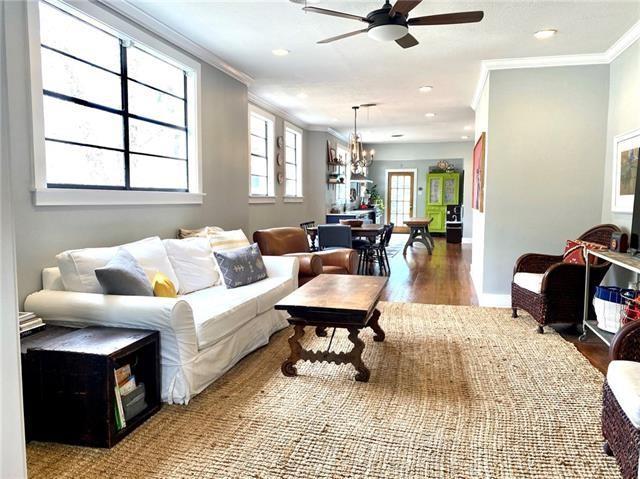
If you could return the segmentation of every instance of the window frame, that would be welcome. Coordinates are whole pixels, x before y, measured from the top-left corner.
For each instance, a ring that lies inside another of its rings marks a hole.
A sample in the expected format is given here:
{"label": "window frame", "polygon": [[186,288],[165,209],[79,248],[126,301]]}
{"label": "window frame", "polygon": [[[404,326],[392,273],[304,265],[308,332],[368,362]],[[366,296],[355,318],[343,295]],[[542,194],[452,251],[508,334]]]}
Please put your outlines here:
{"label": "window frame", "polygon": [[44,126],[44,94],[43,89],[39,6],[41,0],[27,2],[28,36],[31,96],[33,181],[32,188],[35,206],[74,205],[124,205],[147,204],[203,204],[201,110],[201,64],[163,41],[147,33],[126,20],[109,12],[99,5],[89,2],[66,3],[59,0],[45,0],[50,4],[90,22],[98,22],[102,29],[126,42],[131,42],[138,48],[157,57],[187,72],[187,105],[188,191],[140,189],[102,188],[96,189],[77,186],[59,188],[47,186]]}
{"label": "window frame", "polygon": [[[304,198],[303,193],[303,172],[304,150],[304,137],[303,130],[295,125],[294,125],[286,121],[284,123],[284,152],[285,156],[284,161],[285,168],[284,177],[285,177],[283,199],[284,202],[303,202]],[[297,190],[295,195],[286,195],[286,183],[287,179],[286,174],[286,167],[287,163],[286,159],[287,141],[287,131],[293,132],[299,139],[299,146],[296,144],[296,184]]]}
{"label": "window frame", "polygon": [[[249,102],[248,113],[248,173],[249,203],[275,203],[276,198],[275,193],[275,131],[276,117],[269,112]],[[266,147],[267,159],[267,195],[253,194],[251,190],[252,169],[252,163],[251,140],[252,135],[251,130],[251,122],[253,114],[266,122],[267,122],[267,143]]]}
{"label": "window frame", "polygon": [[[349,151],[347,145],[342,143],[338,142],[336,146],[336,155],[338,156],[339,151],[342,150],[344,153],[343,161],[345,162],[344,166],[339,166],[339,171],[344,169],[344,176],[345,180],[344,185],[336,185],[336,204],[340,201],[347,205],[351,202],[350,199],[350,180],[351,176],[350,159]],[[338,193],[338,188],[343,186],[344,190],[344,196],[341,198],[339,198]]]}

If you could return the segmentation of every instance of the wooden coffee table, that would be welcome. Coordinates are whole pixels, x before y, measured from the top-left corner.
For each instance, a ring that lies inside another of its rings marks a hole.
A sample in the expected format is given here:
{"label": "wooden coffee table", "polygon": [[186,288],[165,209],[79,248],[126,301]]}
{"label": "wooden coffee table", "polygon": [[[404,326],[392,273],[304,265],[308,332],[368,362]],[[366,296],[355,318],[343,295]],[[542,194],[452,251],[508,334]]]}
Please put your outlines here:
{"label": "wooden coffee table", "polygon": [[[357,372],[354,379],[365,383],[369,380],[370,372],[361,359],[365,344],[358,336],[361,329],[369,327],[375,332],[374,341],[380,342],[385,340],[385,334],[379,324],[380,311],[375,307],[389,278],[352,275],[332,275],[322,274],[310,281],[275,305],[275,310],[286,310],[291,316],[288,320],[294,327],[294,334],[289,338],[290,352],[288,359],[283,362],[281,369],[283,374],[290,377],[298,375],[295,364],[302,360],[313,362],[331,362],[337,364],[352,364]],[[312,351],[303,349],[299,341],[304,335],[306,326],[315,327],[317,336],[326,336],[326,328],[343,328],[349,330],[348,338],[354,346],[349,352]]]}
{"label": "wooden coffee table", "polygon": [[415,242],[422,243],[427,249],[430,256],[434,246],[434,242],[429,232],[429,224],[432,222],[433,218],[410,218],[403,223],[410,228],[410,232],[409,237],[403,249],[403,256],[405,256],[408,247],[413,245]]}

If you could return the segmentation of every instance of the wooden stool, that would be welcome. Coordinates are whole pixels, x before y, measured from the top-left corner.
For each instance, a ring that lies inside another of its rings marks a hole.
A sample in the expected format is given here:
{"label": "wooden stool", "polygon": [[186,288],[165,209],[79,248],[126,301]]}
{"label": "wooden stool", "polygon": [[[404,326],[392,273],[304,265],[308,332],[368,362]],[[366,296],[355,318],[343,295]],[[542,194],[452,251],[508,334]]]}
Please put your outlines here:
{"label": "wooden stool", "polygon": [[403,249],[403,256],[406,256],[406,252],[407,248],[417,242],[425,245],[430,256],[434,247],[434,242],[429,232],[429,225],[433,218],[410,218],[403,223],[410,228],[410,232],[408,240]]}

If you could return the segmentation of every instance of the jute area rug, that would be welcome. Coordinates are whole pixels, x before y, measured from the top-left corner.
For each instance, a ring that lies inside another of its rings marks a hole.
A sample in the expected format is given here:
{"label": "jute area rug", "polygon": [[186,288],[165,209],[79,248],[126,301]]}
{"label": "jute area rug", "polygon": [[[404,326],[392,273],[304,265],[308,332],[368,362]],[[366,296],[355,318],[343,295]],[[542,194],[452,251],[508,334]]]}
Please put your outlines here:
{"label": "jute area rug", "polygon": [[[241,361],[236,367],[185,406],[167,406],[115,448],[106,450],[31,442],[28,448],[29,477],[81,478],[86,477],[113,477],[306,478],[619,478],[615,461],[601,453],[600,414],[602,377],[572,345],[550,330],[543,335],[536,334],[532,318],[510,319],[510,311],[475,307],[382,303],[383,315],[380,321],[388,336],[384,343],[373,343],[371,331],[364,331],[365,361],[371,370],[370,383],[354,382],[352,366],[321,363],[299,363],[297,378],[283,377],[279,364],[287,354],[289,329],[273,335],[270,344]],[[318,349],[326,347],[329,338],[316,338],[309,330],[304,340]],[[332,348],[346,349],[348,345],[345,334],[337,332]]]}

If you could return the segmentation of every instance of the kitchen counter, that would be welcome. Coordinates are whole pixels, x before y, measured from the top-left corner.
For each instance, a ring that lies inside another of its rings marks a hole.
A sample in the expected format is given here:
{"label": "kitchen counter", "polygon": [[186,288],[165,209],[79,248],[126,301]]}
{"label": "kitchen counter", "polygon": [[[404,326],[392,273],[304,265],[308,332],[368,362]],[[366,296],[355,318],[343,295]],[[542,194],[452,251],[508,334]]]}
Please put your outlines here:
{"label": "kitchen counter", "polygon": [[375,212],[375,209],[362,209],[360,210],[347,210],[346,212],[334,213],[326,213],[327,215],[338,216],[352,216],[359,213],[366,214],[370,213]]}

